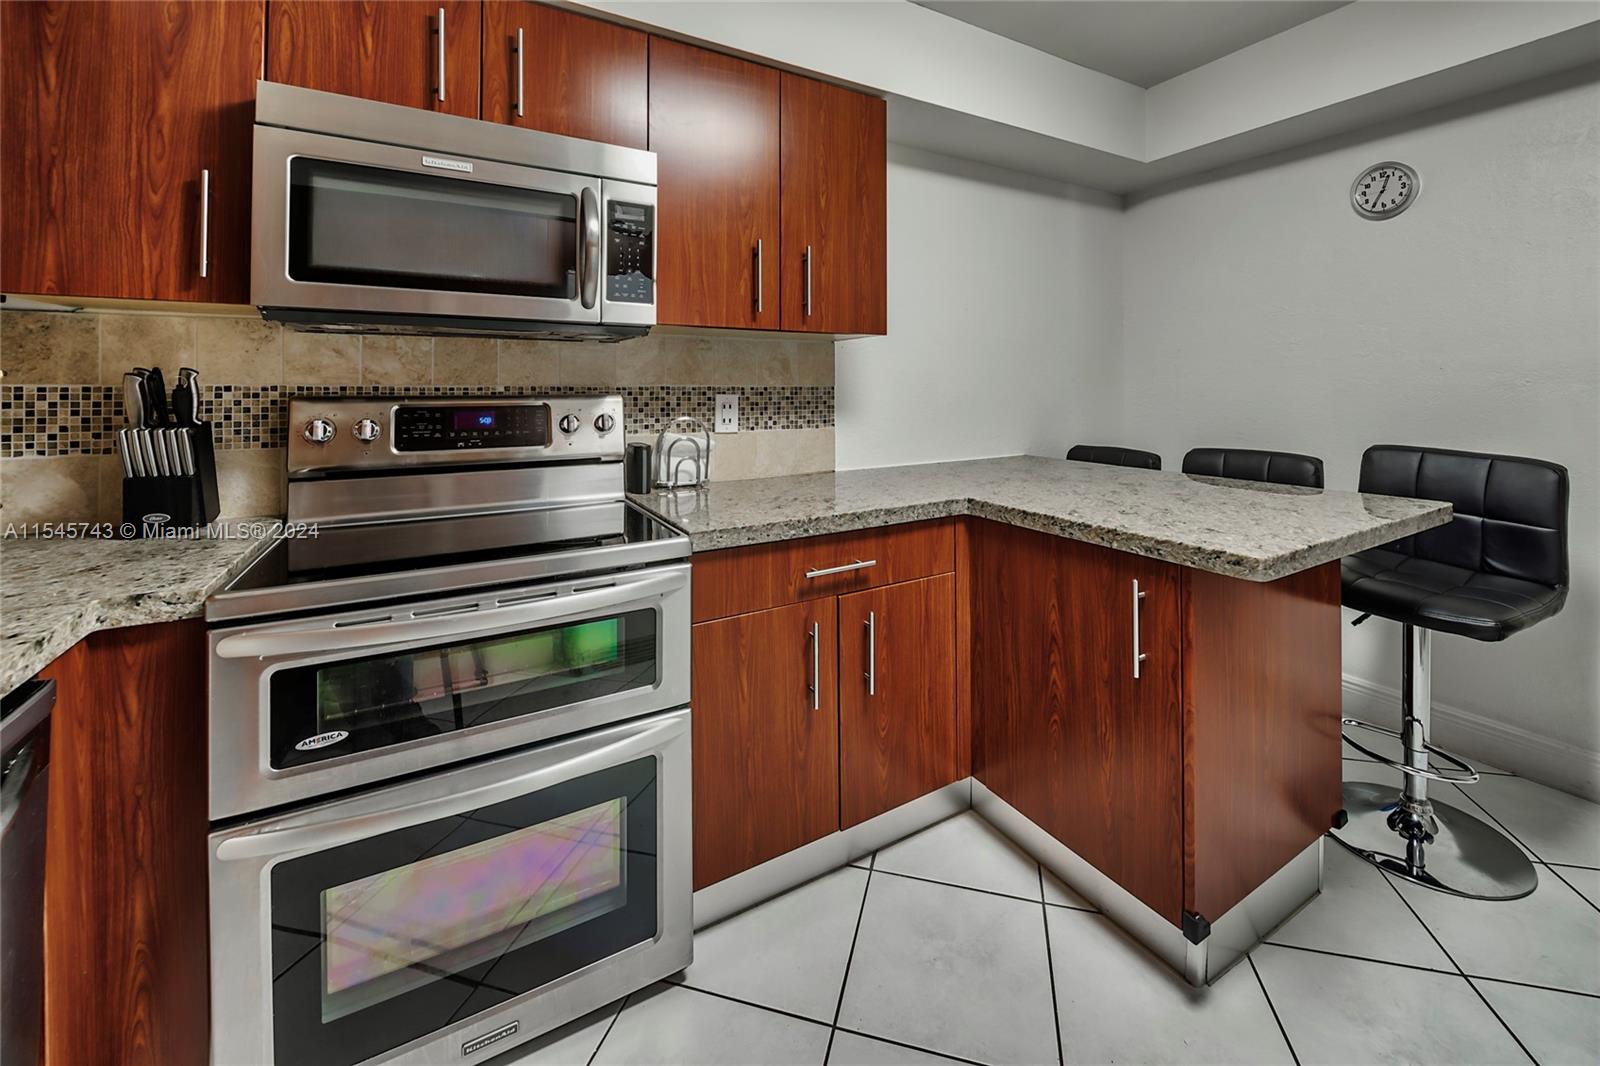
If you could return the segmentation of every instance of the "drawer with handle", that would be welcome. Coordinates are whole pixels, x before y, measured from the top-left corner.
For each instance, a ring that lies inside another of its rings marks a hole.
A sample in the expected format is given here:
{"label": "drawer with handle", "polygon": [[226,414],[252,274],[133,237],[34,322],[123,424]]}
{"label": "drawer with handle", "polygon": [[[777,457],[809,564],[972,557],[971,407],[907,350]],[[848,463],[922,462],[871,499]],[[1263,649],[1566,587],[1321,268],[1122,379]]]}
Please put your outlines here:
{"label": "drawer with handle", "polygon": [[692,619],[697,622],[954,571],[954,518],[928,521],[728,549],[693,556]]}

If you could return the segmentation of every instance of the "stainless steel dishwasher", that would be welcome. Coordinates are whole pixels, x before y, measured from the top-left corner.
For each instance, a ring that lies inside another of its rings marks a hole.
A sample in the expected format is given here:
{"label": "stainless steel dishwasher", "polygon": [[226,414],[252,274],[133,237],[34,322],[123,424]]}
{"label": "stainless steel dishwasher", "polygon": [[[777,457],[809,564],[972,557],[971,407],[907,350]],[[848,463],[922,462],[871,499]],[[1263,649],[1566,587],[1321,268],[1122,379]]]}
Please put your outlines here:
{"label": "stainless steel dishwasher", "polygon": [[42,1060],[43,986],[43,900],[49,749],[50,716],[55,700],[55,681],[33,681],[20,686],[0,703],[0,1062],[30,1066]]}

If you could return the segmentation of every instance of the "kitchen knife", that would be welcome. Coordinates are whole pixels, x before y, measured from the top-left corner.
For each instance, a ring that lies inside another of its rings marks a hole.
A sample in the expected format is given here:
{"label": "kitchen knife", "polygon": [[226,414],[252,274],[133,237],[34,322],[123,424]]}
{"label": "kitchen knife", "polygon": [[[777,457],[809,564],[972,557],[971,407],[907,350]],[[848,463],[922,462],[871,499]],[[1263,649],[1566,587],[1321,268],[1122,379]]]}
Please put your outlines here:
{"label": "kitchen knife", "polygon": [[119,429],[116,435],[119,454],[125,478],[134,476],[133,456],[131,452],[127,429]]}
{"label": "kitchen knife", "polygon": [[142,427],[146,420],[144,378],[137,368],[124,374],[124,390],[125,418],[129,426]]}
{"label": "kitchen knife", "polygon": [[158,367],[150,369],[145,379],[147,390],[147,414],[150,419],[149,424],[154,427],[164,427],[168,421],[168,397],[162,371]]}
{"label": "kitchen knife", "polygon": [[150,477],[157,476],[159,472],[156,462],[155,452],[148,428],[139,428],[129,431],[135,439],[144,469],[143,476]]}

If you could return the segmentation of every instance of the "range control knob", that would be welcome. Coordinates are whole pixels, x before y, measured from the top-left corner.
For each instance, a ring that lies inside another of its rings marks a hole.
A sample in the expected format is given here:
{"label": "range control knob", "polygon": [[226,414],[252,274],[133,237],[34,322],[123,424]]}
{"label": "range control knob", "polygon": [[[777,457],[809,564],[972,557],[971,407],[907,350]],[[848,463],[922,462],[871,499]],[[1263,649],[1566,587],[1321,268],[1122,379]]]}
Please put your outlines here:
{"label": "range control knob", "polygon": [[375,420],[368,418],[364,418],[357,421],[352,428],[352,433],[357,440],[367,444],[374,441],[380,436],[381,428]]}
{"label": "range control knob", "polygon": [[307,442],[318,445],[323,445],[332,440],[336,433],[336,428],[333,422],[324,418],[313,418],[305,424],[301,435]]}
{"label": "range control knob", "polygon": [[596,416],[593,424],[595,429],[599,434],[604,435],[610,432],[616,426],[616,420],[614,416],[608,413],[603,413]]}
{"label": "range control knob", "polygon": [[559,429],[565,434],[570,435],[576,433],[581,425],[581,421],[577,415],[569,413],[561,417],[558,423]]}

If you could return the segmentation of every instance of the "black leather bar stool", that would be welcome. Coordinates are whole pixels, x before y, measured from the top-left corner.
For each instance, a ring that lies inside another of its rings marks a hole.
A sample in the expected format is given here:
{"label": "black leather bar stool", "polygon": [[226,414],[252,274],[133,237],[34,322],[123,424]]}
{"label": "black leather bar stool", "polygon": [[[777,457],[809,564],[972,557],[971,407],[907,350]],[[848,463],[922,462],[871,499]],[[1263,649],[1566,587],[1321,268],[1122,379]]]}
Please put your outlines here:
{"label": "black leather bar stool", "polygon": [[1161,457],[1153,452],[1114,446],[1079,444],[1074,446],[1068,452],[1065,458],[1072,460],[1155,470],[1161,470]]}
{"label": "black leather bar stool", "polygon": [[1373,864],[1414,882],[1458,895],[1486,899],[1513,899],[1529,894],[1538,885],[1535,869],[1518,846],[1483,820],[1428,796],[1428,781],[1470,784],[1480,779],[1477,770],[1430,743],[1431,634],[1435,631],[1491,642],[1502,640],[1557,613],[1566,602],[1568,578],[1568,471],[1555,463],[1510,456],[1378,444],[1363,455],[1359,485],[1362,492],[1450,501],[1455,517],[1447,525],[1347,557],[1342,562],[1342,603],[1364,613],[1403,623],[1402,723],[1399,732],[1347,717],[1344,725],[1397,737],[1405,748],[1402,761],[1383,758],[1346,735],[1345,743],[1404,774],[1401,785],[1348,780],[1343,787],[1348,822],[1332,835]]}
{"label": "black leather bar stool", "polygon": [[1324,467],[1321,458],[1293,453],[1230,448],[1194,448],[1185,455],[1182,465],[1182,473],[1318,488],[1324,488]]}

